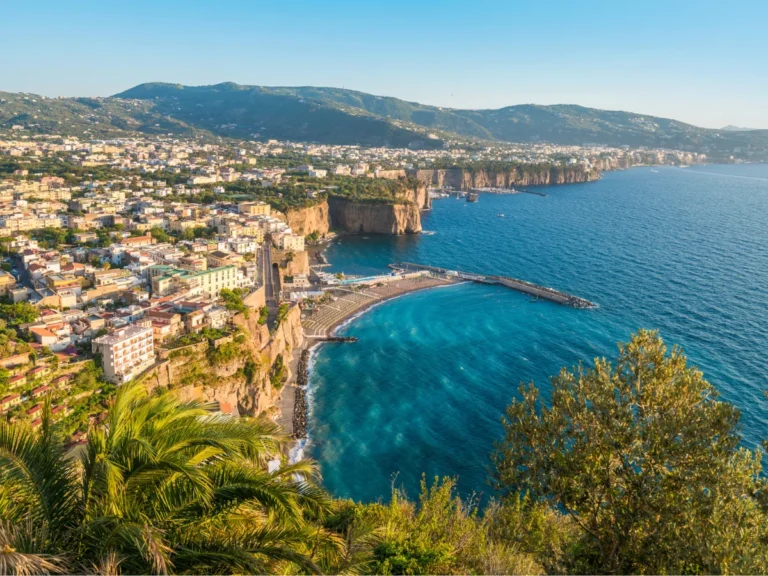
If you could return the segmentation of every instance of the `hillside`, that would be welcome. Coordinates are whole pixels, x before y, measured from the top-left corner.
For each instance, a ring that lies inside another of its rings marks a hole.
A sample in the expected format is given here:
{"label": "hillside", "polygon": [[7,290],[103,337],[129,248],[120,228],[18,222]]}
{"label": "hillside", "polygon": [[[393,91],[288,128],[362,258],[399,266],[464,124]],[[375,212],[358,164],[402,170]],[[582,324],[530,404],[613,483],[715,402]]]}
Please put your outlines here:
{"label": "hillside", "polygon": [[555,105],[547,106],[528,104],[485,110],[463,110],[422,105],[388,97],[381,97],[354,91],[329,88],[302,87],[275,89],[295,96],[345,106],[352,106],[378,116],[464,136],[508,142],[547,142],[568,145],[598,144],[616,146],[630,146],[663,147],[705,152],[733,153],[735,148],[755,147],[765,150],[768,146],[768,130],[756,130],[735,133],[730,129],[716,130],[702,128],[674,120],[620,111],[608,111],[574,105]]}
{"label": "hillside", "polygon": [[573,105],[518,105],[492,110],[467,110],[436,107],[344,89],[315,87],[275,87],[245,86],[232,83],[194,87],[163,83],[142,84],[109,98],[47,98],[26,94],[0,93],[0,130],[22,125],[30,133],[59,133],[97,137],[135,133],[198,134],[239,138],[271,138],[334,144],[425,148],[439,147],[446,138],[524,143],[541,142],[569,145],[595,144],[617,146],[674,148],[707,153],[713,157],[737,156],[756,159],[768,157],[768,130],[735,131],[705,129],[674,120],[620,111],[607,111]]}
{"label": "hillside", "polygon": [[115,136],[133,133],[156,134],[172,133],[177,134],[193,134],[200,131],[171,117],[157,113],[155,104],[151,102],[129,101],[113,98],[47,98],[32,94],[0,92],[0,129],[9,129],[15,126],[22,126],[28,134],[55,134],[98,137]]}

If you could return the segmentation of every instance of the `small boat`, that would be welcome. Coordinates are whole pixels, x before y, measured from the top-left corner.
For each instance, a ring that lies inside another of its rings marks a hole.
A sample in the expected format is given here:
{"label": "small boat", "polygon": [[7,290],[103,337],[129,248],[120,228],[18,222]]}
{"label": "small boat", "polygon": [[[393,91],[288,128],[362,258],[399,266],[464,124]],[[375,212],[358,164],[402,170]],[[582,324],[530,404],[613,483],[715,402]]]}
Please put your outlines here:
{"label": "small boat", "polygon": [[471,192],[467,194],[466,201],[471,203],[476,202],[477,202],[479,198],[479,194]]}
{"label": "small boat", "polygon": [[506,216],[502,213],[500,213],[499,212],[498,217],[503,218]]}

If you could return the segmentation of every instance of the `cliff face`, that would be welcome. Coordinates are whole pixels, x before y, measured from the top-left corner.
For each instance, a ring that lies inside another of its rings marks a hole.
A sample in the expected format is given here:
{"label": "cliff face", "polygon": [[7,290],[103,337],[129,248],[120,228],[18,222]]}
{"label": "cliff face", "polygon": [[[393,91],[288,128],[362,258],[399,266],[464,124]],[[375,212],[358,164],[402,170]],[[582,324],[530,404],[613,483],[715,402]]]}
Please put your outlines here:
{"label": "cliff face", "polygon": [[332,228],[342,232],[352,233],[400,234],[421,233],[421,226],[419,210],[431,208],[432,204],[427,189],[426,182],[406,189],[400,195],[402,204],[391,204],[384,202],[376,202],[354,201],[339,197],[333,197],[315,206],[290,210],[285,215],[286,221],[297,234],[307,235],[314,232],[324,235]]}
{"label": "cliff face", "polygon": [[432,209],[432,202],[428,192],[426,183],[422,183],[419,185],[406,191],[405,197],[412,202],[420,209]]}
{"label": "cliff face", "polygon": [[[283,321],[270,336],[267,326],[257,324],[258,314],[252,310],[247,320],[240,313],[233,318],[235,324],[244,330],[246,335],[245,340],[239,344],[241,353],[237,358],[221,363],[211,363],[209,356],[209,344],[204,342],[170,354],[168,359],[161,363],[144,379],[149,388],[160,386],[174,389],[183,400],[197,400],[224,403],[236,408],[241,415],[255,415],[273,411],[280,392],[272,386],[269,375],[276,358],[281,354],[287,370],[295,350],[299,349],[303,342],[303,333],[300,322],[300,310],[296,305],[287,314]],[[248,376],[249,368],[252,373]]]}
{"label": "cliff face", "polygon": [[354,202],[342,198],[332,197],[329,201],[329,211],[332,227],[345,232],[353,233],[392,234],[398,235],[403,234],[420,233],[422,229],[418,204],[410,202],[399,204],[393,204],[381,202]]}
{"label": "cliff face", "polygon": [[511,188],[515,186],[527,186],[564,184],[593,181],[599,179],[599,170],[586,170],[581,167],[534,167],[509,171],[499,172],[491,172],[484,170],[472,171],[458,168],[450,169],[417,170],[412,173],[418,180],[426,185],[440,188],[449,187],[465,190],[472,188]]}
{"label": "cliff face", "polygon": [[329,230],[329,226],[328,203],[324,201],[319,204],[303,208],[290,210],[286,212],[285,217],[288,224],[296,234],[307,236],[313,232],[317,232],[322,235],[326,234]]}

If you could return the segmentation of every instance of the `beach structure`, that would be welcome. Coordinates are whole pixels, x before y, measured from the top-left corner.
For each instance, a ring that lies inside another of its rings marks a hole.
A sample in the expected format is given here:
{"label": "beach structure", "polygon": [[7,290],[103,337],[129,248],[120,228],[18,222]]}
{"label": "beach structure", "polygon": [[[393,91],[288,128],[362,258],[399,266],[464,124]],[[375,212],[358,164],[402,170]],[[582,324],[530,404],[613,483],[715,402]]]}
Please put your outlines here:
{"label": "beach structure", "polygon": [[576,308],[596,308],[597,304],[576,296],[547,287],[511,277],[464,272],[408,262],[404,262],[390,265],[394,270],[418,270],[425,271],[442,276],[485,284],[501,285],[526,294],[538,300],[545,300]]}

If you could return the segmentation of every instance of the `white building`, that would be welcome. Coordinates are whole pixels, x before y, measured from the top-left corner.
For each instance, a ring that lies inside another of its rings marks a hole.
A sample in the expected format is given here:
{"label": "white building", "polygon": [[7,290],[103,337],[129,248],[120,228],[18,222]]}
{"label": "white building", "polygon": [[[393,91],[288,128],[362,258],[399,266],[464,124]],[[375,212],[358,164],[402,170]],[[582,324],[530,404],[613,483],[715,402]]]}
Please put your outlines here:
{"label": "white building", "polygon": [[119,384],[126,383],[153,365],[155,359],[153,339],[153,331],[149,322],[140,322],[95,339],[92,343],[92,352],[102,354],[102,361],[105,377],[112,382]]}
{"label": "white building", "polygon": [[303,236],[291,234],[283,234],[279,237],[278,246],[281,250],[290,251],[302,251],[305,249],[304,240],[305,240]]}

